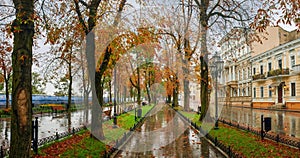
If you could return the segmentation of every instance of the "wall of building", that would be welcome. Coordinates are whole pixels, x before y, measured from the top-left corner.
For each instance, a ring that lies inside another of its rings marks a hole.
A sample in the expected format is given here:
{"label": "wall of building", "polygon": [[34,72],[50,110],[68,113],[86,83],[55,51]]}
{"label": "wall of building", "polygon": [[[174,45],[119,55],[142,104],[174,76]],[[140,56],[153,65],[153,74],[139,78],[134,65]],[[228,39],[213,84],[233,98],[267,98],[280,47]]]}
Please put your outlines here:
{"label": "wall of building", "polygon": [[[297,66],[300,62],[300,39],[296,39],[280,46],[253,57],[251,59],[253,67],[252,68],[256,68],[256,73],[252,75],[260,74],[260,67],[263,66],[263,75],[265,75],[265,79],[258,79],[252,81],[252,90],[256,89],[256,97],[254,96],[254,92],[252,93],[253,101],[253,107],[258,108],[280,108],[285,107],[289,109],[300,109],[300,71],[295,69],[294,65]],[[272,97],[269,96],[269,87],[273,84],[277,84],[275,83],[280,83],[284,84],[282,91],[282,103],[278,103],[278,86],[273,86]],[[269,63],[271,63],[271,71],[280,69],[278,62],[280,59],[282,63],[282,70],[279,71],[285,70],[286,74],[275,75],[273,76],[268,76],[269,68]],[[295,96],[291,96],[292,89],[291,88],[291,83],[295,83]],[[261,97],[261,87],[263,87],[263,97]]]}

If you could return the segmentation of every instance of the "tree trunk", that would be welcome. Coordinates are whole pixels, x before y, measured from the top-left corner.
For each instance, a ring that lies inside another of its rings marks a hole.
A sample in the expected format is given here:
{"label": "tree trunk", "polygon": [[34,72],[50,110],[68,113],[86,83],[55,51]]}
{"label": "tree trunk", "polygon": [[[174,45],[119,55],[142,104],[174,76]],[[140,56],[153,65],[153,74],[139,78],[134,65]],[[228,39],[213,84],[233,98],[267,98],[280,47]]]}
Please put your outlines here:
{"label": "tree trunk", "polygon": [[81,62],[82,76],[83,92],[84,101],[85,113],[85,123],[88,124],[89,112],[88,102],[89,92],[88,88],[89,82],[89,81],[86,82],[85,74],[86,70],[84,64],[83,56],[83,52],[80,48],[80,57],[81,61],[80,64]]}
{"label": "tree trunk", "polygon": [[[146,82],[146,89],[148,98],[148,102],[150,105],[151,101],[151,96],[150,92],[151,82],[151,74],[149,69],[148,72],[148,82]],[[146,79],[146,76],[145,77]]]}
{"label": "tree trunk", "polygon": [[190,92],[189,85],[189,81],[186,77],[184,80],[184,109],[185,111],[189,111],[190,109]]}
{"label": "tree trunk", "polygon": [[68,68],[69,78],[68,93],[68,100],[67,107],[66,111],[67,109],[68,125],[68,131],[71,132],[71,113],[70,109],[71,105],[72,91],[72,69],[71,60],[71,56],[70,59],[68,63]]}
{"label": "tree trunk", "polygon": [[6,101],[6,109],[10,108],[9,107],[9,103],[10,105],[9,100],[9,86],[8,88],[9,81],[9,77],[5,79],[5,87]]}
{"label": "tree trunk", "polygon": [[111,80],[109,80],[109,102],[112,103],[112,87]]}
{"label": "tree trunk", "polygon": [[[96,88],[96,92],[98,100],[100,106],[93,108],[92,115],[93,119],[98,119],[96,120],[100,123],[96,126],[98,127],[94,127],[95,129],[96,135],[98,139],[103,140],[105,139],[102,126],[102,108],[104,104],[104,100],[103,93],[104,90],[102,85],[104,84],[104,80],[101,80],[102,77],[100,76],[99,72],[96,72],[95,76]],[[95,109],[98,114],[94,114],[94,111]],[[96,117],[93,116],[95,115]]]}
{"label": "tree trunk", "polygon": [[123,85],[124,89],[123,102],[125,102],[126,104],[127,100],[127,88],[128,87],[124,86]]}
{"label": "tree trunk", "polygon": [[[137,88],[138,94],[137,92],[137,97],[138,109],[137,107],[138,111],[141,110],[141,94],[140,79],[140,69],[141,68],[137,67],[137,74],[138,78],[137,83]],[[142,117],[139,115],[139,111],[137,117]]]}
{"label": "tree trunk", "polygon": [[148,100],[149,105],[151,102],[150,89],[150,87],[146,86],[146,89]]}
{"label": "tree trunk", "polygon": [[172,95],[167,95],[167,103],[171,103],[171,99]]}
{"label": "tree trunk", "polygon": [[71,58],[70,56],[70,61],[68,63],[68,67],[69,79],[68,92],[68,96],[67,111],[69,114],[70,110],[71,102],[72,100],[71,101],[72,95],[72,76],[73,78],[72,73],[72,67],[71,62]]}
{"label": "tree trunk", "polygon": [[183,64],[184,64],[182,68],[183,69],[184,77],[184,109],[185,111],[189,111],[190,107],[190,95],[189,80],[188,76],[189,74],[189,67],[187,59],[183,59]]}
{"label": "tree trunk", "polygon": [[[101,104],[100,99],[103,103],[103,96],[102,96],[98,98],[96,97],[102,95],[100,94],[101,90],[97,88],[101,88],[100,83],[101,85],[100,80],[98,76],[96,78],[95,71],[96,73],[94,54],[95,56],[95,36],[93,31],[92,31],[87,35],[86,40],[86,45],[87,43],[86,50],[86,57],[88,62],[89,78],[90,76],[92,95],[92,111],[91,132],[91,136],[100,139],[104,139],[104,135],[102,127],[102,119],[99,119],[102,114]],[[99,93],[98,95],[96,91],[100,92]]]}
{"label": "tree trunk", "polygon": [[173,91],[173,101],[172,105],[173,107],[177,107],[178,105],[178,97],[177,88],[174,88]]}
{"label": "tree trunk", "polygon": [[206,114],[209,107],[208,100],[209,102],[208,87],[208,54],[206,42],[207,42],[207,21],[203,20],[202,19],[202,24],[201,22],[202,27],[200,27],[201,31],[201,50],[200,63],[201,73],[200,71],[201,77],[201,90],[200,94],[201,100],[201,113],[200,120],[201,122],[204,118]]}
{"label": "tree trunk", "polygon": [[175,79],[175,86],[173,90],[173,107],[177,107],[178,105],[178,95],[179,93],[178,92],[179,88],[179,84],[178,79],[176,74]]}
{"label": "tree trunk", "polygon": [[[14,34],[14,42],[12,58],[13,77],[12,88],[12,105],[11,128],[11,138],[10,153],[9,157],[14,158],[29,158],[30,154],[32,134],[32,89],[31,85],[32,63],[32,52],[34,29],[34,22],[31,20],[33,16],[34,12],[34,0],[23,0],[21,1],[13,0],[16,11],[16,18],[13,22],[12,26],[12,30]],[[15,30],[16,28],[21,30]]]}
{"label": "tree trunk", "polygon": [[89,113],[88,98],[89,94],[87,90],[85,90],[84,93],[84,99],[85,111],[86,115],[85,116],[85,121],[87,125],[89,121],[88,122],[89,117]]}

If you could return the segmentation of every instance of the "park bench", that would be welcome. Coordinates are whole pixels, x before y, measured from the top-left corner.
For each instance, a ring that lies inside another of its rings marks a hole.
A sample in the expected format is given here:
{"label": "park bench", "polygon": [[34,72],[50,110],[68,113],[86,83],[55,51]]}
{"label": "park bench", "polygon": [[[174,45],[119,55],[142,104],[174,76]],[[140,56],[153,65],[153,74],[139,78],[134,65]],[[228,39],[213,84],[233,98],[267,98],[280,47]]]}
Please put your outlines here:
{"label": "park bench", "polygon": [[60,111],[64,111],[66,109],[62,106],[52,106],[52,111],[56,111],[54,112]]}

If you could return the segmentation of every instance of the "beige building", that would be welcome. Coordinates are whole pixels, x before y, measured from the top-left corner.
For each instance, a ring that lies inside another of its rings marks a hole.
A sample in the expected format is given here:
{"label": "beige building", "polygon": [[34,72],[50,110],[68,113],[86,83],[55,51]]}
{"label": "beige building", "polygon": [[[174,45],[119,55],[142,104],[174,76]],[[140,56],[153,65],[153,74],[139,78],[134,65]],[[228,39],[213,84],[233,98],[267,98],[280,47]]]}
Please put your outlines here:
{"label": "beige building", "polygon": [[246,35],[249,33],[250,29],[238,28],[234,28],[224,37],[222,39],[219,43],[221,50],[221,57],[224,61],[224,70],[222,73],[220,83],[224,85],[224,89],[225,93],[223,100],[225,103],[223,104],[238,106],[238,105],[247,106],[251,106],[251,65],[250,61],[251,55],[251,50],[249,45],[247,44],[248,40]]}
{"label": "beige building", "polygon": [[[281,95],[274,91],[281,85],[284,85],[285,81],[280,82],[279,80],[286,79],[287,70],[289,71],[288,76],[295,76],[289,80],[295,80],[296,72],[290,73],[293,65],[300,64],[300,60],[297,55],[295,55],[298,49],[289,49],[294,41],[295,42],[299,35],[296,31],[289,32],[279,27],[267,27],[266,33],[258,33],[257,36],[253,36],[253,31],[243,28],[233,28],[219,43],[221,50],[221,56],[225,63],[224,71],[222,73],[221,81],[219,81],[225,85],[223,88],[226,93],[225,98],[219,99],[224,101],[226,105],[238,106],[269,107],[267,106],[281,105],[294,106],[295,98],[293,95],[294,102],[285,97],[282,102],[280,100],[276,102],[275,95]],[[296,82],[287,81],[292,88],[296,87]],[[261,41],[260,42],[251,40],[257,39],[258,36]],[[281,61],[282,69],[277,68]],[[271,86],[272,93],[267,89]],[[294,71],[297,67],[295,65],[293,69]],[[292,66],[288,64],[294,62]],[[288,85],[283,88],[288,89]],[[264,93],[261,96],[259,92]],[[282,74],[276,75],[279,73],[284,73]]]}
{"label": "beige building", "polygon": [[294,40],[278,46],[274,48],[257,55],[251,58],[253,75],[252,88],[253,91],[252,96],[253,107],[261,108],[272,107],[280,108],[282,107],[286,107],[290,109],[300,109],[300,44],[300,38]]}

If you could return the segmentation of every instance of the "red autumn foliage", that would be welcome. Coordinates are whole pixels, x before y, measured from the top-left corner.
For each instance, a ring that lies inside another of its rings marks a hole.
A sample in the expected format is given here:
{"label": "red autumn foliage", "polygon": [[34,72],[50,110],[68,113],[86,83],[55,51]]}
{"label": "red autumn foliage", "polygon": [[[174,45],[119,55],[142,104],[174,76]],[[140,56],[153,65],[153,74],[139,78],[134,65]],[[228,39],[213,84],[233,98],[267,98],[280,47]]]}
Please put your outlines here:
{"label": "red autumn foliage", "polygon": [[83,140],[85,138],[90,136],[90,132],[85,132],[84,134],[80,135],[77,134],[65,140],[60,142],[56,142],[50,146],[42,150],[42,153],[46,154],[44,155],[36,155],[32,157],[34,158],[45,158],[54,157],[58,157],[67,150],[72,148],[72,145],[77,144]]}

